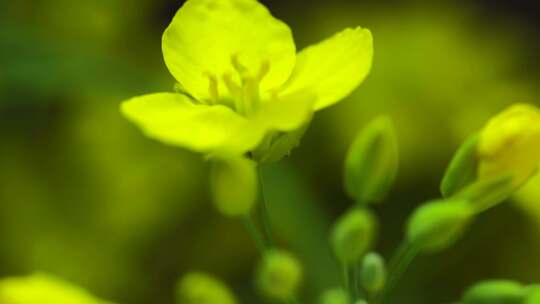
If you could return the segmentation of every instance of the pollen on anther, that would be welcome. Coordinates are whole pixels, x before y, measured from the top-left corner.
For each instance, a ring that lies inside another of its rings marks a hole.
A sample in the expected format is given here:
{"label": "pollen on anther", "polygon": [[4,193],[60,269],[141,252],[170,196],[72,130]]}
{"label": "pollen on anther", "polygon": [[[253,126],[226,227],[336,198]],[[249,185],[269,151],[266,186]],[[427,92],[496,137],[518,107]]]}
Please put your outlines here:
{"label": "pollen on anther", "polygon": [[239,58],[239,54],[237,53],[238,54],[233,54],[231,57],[231,63],[236,71],[243,77],[246,72],[247,74],[247,70],[246,67],[241,64]]}

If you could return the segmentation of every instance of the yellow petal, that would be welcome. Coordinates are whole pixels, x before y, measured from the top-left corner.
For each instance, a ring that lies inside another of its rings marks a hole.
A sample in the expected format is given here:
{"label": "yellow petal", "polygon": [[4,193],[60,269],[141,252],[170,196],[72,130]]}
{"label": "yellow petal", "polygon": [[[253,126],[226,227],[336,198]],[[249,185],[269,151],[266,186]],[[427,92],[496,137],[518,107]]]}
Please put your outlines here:
{"label": "yellow petal", "polygon": [[278,99],[272,100],[262,103],[252,119],[257,123],[267,129],[279,131],[289,131],[296,130],[312,118],[313,111],[312,109],[316,99],[315,95],[301,92],[287,96],[283,96]]}
{"label": "yellow petal", "polygon": [[335,103],[348,96],[352,91],[358,87],[368,74],[371,68],[373,53],[373,45],[372,36],[369,30],[359,28],[347,29],[315,45],[307,47],[298,54],[296,67],[291,77],[284,87],[282,92],[286,94],[298,91],[308,91],[317,95],[317,101],[314,106],[315,110],[322,109]]}
{"label": "yellow petal", "polygon": [[269,69],[261,83],[261,90],[266,91],[281,86],[288,78],[295,65],[295,47],[291,31],[285,23],[273,17],[265,7],[256,0],[188,0],[178,12],[163,35],[162,45],[165,62],[170,72],[183,86],[188,92],[197,98],[203,100],[212,98],[211,90],[215,90],[215,86],[211,89],[210,77],[215,77],[217,84],[217,91],[221,97],[229,95],[222,77],[228,74],[238,83],[240,78],[232,63],[234,57],[253,77],[268,65]]}
{"label": "yellow petal", "polygon": [[237,114],[228,107],[221,105],[212,106],[193,103],[189,98],[184,95],[172,93],[156,93],[133,98],[123,103],[121,107],[122,113],[130,120],[141,128],[146,135],[165,143],[182,147],[198,152],[209,153],[228,153],[241,154],[255,147],[261,140],[264,135],[264,130],[254,124],[249,120]]}

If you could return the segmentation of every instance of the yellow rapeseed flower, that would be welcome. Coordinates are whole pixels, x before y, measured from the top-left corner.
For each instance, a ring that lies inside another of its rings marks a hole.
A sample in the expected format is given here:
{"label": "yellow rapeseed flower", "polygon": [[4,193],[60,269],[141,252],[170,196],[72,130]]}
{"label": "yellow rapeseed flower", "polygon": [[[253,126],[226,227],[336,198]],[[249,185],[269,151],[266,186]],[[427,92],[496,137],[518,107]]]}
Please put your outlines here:
{"label": "yellow rapeseed flower", "polygon": [[540,162],[540,109],[530,104],[517,104],[512,106],[490,120],[480,133],[477,149],[479,162],[478,167],[478,178],[483,179],[504,174],[511,174],[513,178],[513,185],[518,186],[523,184],[537,172]]}

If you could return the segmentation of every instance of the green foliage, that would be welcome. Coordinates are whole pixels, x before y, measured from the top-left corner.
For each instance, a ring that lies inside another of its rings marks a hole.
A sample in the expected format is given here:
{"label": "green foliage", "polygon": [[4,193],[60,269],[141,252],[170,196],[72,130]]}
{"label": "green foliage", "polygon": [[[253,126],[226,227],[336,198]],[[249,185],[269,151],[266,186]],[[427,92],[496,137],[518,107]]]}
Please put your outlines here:
{"label": "green foliage", "polygon": [[177,304],[234,304],[238,303],[235,297],[226,285],[216,278],[207,274],[198,272],[195,272],[184,275],[178,283],[176,290],[176,298]]}
{"label": "green foliage", "polygon": [[368,124],[364,129],[360,131],[350,148],[347,154],[345,162],[345,188],[350,197],[355,199],[361,204],[365,204],[380,201],[385,197],[393,183],[397,173],[398,165],[398,152],[396,134],[392,123],[390,119],[386,117],[379,117]]}
{"label": "green foliage", "polygon": [[510,281],[487,281],[479,283],[468,290],[466,292],[463,297],[462,302],[464,304],[522,304],[525,298],[525,289],[520,284]]}
{"label": "green foliage", "polygon": [[358,262],[361,258],[369,249],[371,247],[375,237],[376,229],[376,220],[372,213],[366,209],[362,209],[354,208],[343,215],[338,219],[333,228],[331,235],[331,243],[334,253],[340,262],[349,265]]}
{"label": "green foliage", "polygon": [[271,250],[265,253],[257,269],[256,278],[257,286],[260,292],[267,298],[287,301],[294,298],[300,287],[302,281],[303,271],[300,263],[293,255],[286,251],[282,250]]}
{"label": "green foliage", "polygon": [[214,203],[217,210],[227,216],[239,216],[248,214],[257,201],[259,187],[258,186],[256,163],[253,161],[243,157],[234,156],[230,157],[221,157],[212,159],[210,176],[212,193]]}
{"label": "green foliage", "polygon": [[424,252],[433,252],[445,249],[453,244],[463,233],[472,219],[473,215],[471,208],[467,202],[462,200],[441,200],[427,203],[419,207],[411,216],[408,221],[407,232],[407,241],[415,247]]}

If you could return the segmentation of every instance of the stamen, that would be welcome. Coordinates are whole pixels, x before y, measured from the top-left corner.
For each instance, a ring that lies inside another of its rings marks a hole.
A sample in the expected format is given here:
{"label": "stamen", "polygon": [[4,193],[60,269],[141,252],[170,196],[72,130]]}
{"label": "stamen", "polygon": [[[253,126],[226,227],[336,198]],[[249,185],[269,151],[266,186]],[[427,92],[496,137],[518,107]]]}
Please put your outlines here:
{"label": "stamen", "polygon": [[257,77],[257,78],[259,82],[267,75],[270,70],[270,64],[266,59],[262,64],[260,68],[259,73]]}
{"label": "stamen", "polygon": [[[232,77],[237,75],[228,73],[223,75],[223,80],[234,102],[235,110],[242,115],[249,116],[256,112],[260,104],[259,86],[262,79],[270,72],[270,65],[269,61],[263,61],[260,67],[258,73],[254,73],[241,64],[238,53],[231,55],[231,63],[233,68],[239,77]],[[235,79],[240,79],[240,84],[239,82]]]}
{"label": "stamen", "polygon": [[213,104],[217,104],[219,100],[219,96],[218,81],[215,75],[208,73],[207,72],[207,76],[209,79],[209,94],[211,99],[211,103]]}
{"label": "stamen", "polygon": [[223,75],[223,79],[226,86],[230,93],[233,98],[235,104],[236,110],[240,113],[244,113],[243,101],[242,94],[242,88],[233,81],[232,78],[231,74],[227,73]]}
{"label": "stamen", "polygon": [[248,116],[256,112],[260,102],[259,97],[259,85],[258,80],[252,77],[248,77],[244,79],[243,92],[243,96],[242,96],[245,114]]}
{"label": "stamen", "polygon": [[247,73],[248,72],[246,67],[241,64],[239,60],[239,54],[237,53],[238,54],[233,54],[231,57],[231,63],[236,71],[240,74],[241,78],[245,78],[244,77]]}

